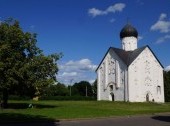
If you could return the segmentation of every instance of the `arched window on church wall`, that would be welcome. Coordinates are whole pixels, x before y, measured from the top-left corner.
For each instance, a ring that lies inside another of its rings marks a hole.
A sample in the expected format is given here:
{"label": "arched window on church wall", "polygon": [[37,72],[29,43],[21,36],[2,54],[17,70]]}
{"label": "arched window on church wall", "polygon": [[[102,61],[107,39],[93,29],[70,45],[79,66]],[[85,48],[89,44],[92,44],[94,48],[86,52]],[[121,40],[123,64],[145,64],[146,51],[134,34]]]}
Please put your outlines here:
{"label": "arched window on church wall", "polygon": [[157,88],[157,94],[161,94],[161,86],[158,85]]}

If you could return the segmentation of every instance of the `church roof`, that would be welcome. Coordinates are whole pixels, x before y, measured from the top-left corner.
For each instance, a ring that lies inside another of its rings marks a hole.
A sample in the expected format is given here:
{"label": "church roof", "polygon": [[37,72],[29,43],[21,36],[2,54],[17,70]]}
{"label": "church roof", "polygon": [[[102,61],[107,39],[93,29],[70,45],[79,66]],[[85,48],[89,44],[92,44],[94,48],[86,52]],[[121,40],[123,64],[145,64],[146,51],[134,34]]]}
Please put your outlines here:
{"label": "church roof", "polygon": [[124,50],[112,47],[111,48],[122,60],[128,67],[136,58],[147,46],[145,46],[140,48],[133,50],[135,51],[124,51]]}
{"label": "church roof", "polygon": [[122,29],[120,33],[120,37],[121,39],[125,37],[129,37],[133,36],[137,38],[138,37],[138,33],[136,29],[131,25],[129,23],[125,25]]}
{"label": "church roof", "polygon": [[128,66],[134,61],[145,48],[148,47],[159,63],[162,67],[163,69],[163,66],[160,62],[156,56],[147,44],[146,46],[144,46],[140,48],[136,49],[133,51],[126,51],[118,48],[112,47],[110,47],[104,57],[96,70],[97,71],[99,67],[110,50],[114,51],[124,63]]}

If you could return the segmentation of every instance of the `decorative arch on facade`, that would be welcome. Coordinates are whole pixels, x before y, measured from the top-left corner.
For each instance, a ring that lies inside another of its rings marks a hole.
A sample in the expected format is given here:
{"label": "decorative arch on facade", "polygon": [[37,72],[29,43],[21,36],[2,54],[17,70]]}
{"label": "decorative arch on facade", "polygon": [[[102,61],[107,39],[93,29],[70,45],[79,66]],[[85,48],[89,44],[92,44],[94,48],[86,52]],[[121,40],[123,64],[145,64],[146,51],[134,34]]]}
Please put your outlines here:
{"label": "decorative arch on facade", "polygon": [[112,82],[111,82],[109,83],[108,83],[107,87],[111,88],[109,89],[112,90],[110,89],[114,90],[115,87],[115,90],[119,88],[118,87],[116,83]]}
{"label": "decorative arch on facade", "polygon": [[155,101],[151,92],[149,91],[148,90],[145,94],[146,102],[152,101],[153,103]]}

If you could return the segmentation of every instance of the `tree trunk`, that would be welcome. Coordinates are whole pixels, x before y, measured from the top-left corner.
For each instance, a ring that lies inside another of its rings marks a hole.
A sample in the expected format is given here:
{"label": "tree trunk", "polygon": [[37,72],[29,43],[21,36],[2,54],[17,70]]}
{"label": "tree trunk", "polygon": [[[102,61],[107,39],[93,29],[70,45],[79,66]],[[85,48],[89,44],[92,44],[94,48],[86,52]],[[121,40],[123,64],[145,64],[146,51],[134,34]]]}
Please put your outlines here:
{"label": "tree trunk", "polygon": [[8,108],[8,91],[5,87],[5,89],[3,89],[3,93],[2,104],[3,109],[4,108]]}

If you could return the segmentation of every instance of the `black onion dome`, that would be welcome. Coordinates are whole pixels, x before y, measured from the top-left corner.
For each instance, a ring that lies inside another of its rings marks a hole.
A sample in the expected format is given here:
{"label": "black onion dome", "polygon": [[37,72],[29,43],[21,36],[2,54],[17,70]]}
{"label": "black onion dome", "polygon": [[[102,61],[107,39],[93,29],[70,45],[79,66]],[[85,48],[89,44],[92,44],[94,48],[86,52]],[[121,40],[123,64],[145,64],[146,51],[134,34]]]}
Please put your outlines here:
{"label": "black onion dome", "polygon": [[120,37],[121,39],[125,37],[128,37],[133,36],[137,38],[138,37],[138,33],[136,29],[131,25],[130,24],[126,24],[122,29],[120,33]]}

